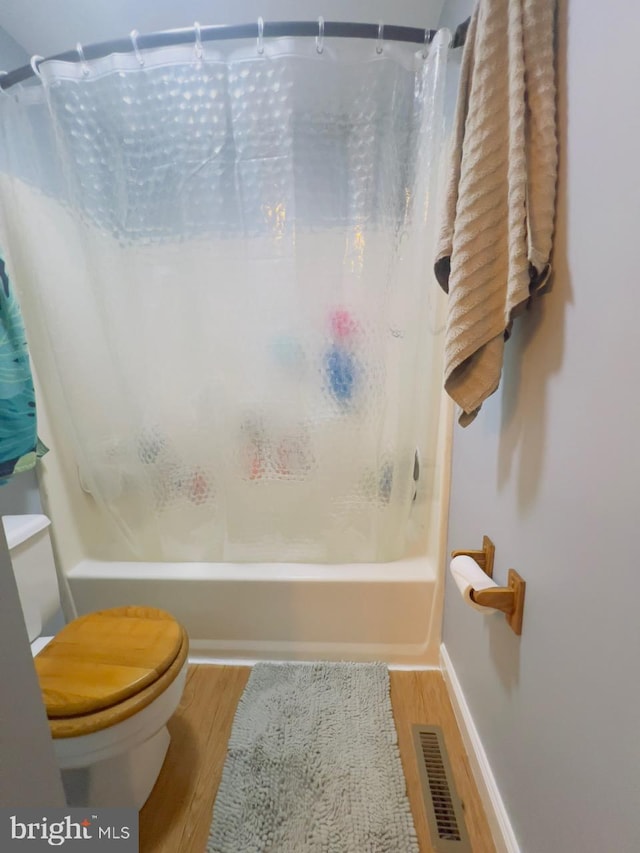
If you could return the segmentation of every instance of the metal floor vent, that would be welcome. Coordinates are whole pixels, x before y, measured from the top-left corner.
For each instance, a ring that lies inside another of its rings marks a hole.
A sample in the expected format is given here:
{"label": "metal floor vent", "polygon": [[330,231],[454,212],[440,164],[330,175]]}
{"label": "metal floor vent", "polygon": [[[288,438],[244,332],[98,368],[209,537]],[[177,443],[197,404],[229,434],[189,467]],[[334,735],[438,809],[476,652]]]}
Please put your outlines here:
{"label": "metal floor vent", "polygon": [[456,791],[442,731],[439,726],[413,725],[413,737],[426,811],[433,849],[439,853],[472,853],[468,834],[463,816],[463,805]]}

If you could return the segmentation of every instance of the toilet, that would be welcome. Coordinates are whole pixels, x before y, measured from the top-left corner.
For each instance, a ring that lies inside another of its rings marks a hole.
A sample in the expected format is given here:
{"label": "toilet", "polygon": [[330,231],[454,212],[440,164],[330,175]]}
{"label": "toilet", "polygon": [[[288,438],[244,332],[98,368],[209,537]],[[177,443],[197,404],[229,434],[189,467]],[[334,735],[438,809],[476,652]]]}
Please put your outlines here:
{"label": "toilet", "polygon": [[60,621],[60,594],[49,533],[50,520],[44,515],[3,516],[3,523],[38,678],[69,806],[142,807],[150,794],[162,766],[171,739],[166,725],[180,702],[186,678],[189,642],[185,630],[169,613],[152,607],[129,606],[109,609],[79,617],[51,636],[56,620]]}

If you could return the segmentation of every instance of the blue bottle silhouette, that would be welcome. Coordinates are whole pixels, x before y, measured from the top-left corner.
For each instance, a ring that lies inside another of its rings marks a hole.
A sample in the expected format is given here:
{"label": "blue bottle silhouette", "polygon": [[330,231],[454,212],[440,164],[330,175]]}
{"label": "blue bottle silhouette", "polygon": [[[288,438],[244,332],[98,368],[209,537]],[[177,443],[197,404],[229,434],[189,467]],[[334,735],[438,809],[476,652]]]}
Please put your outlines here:
{"label": "blue bottle silhouette", "polygon": [[333,338],[333,342],[325,354],[325,368],[330,390],[335,399],[342,404],[347,404],[352,400],[357,384],[357,363],[353,353],[352,339],[357,326],[349,312],[342,309],[333,311],[330,318]]}

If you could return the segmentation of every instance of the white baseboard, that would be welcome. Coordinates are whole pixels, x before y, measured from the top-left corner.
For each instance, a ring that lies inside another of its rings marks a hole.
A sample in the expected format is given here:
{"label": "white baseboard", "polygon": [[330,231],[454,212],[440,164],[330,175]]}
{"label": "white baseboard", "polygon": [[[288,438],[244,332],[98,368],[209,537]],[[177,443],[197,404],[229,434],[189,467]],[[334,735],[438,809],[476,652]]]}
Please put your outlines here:
{"label": "white baseboard", "polygon": [[520,853],[520,849],[486,754],[468,706],[451,660],[443,643],[440,647],[441,669],[467,753],[473,774],[492,834],[497,853]]}
{"label": "white baseboard", "polygon": [[[218,657],[214,655],[208,655],[195,652],[189,654],[188,659],[189,664],[194,665],[234,666],[253,667],[257,662],[267,661],[273,663],[289,663],[293,662],[301,664],[312,663],[322,658],[314,659],[311,658],[302,660],[281,658],[274,658],[264,657],[260,658],[252,657],[241,658],[227,657]],[[427,664],[403,664],[389,663],[387,666],[390,671],[440,671],[440,666]]]}

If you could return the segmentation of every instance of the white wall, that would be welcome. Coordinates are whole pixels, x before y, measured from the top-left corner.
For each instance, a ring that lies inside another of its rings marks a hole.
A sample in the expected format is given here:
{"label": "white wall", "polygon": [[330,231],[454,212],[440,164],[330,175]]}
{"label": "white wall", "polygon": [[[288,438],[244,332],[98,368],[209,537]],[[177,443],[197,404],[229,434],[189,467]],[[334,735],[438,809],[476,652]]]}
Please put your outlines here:
{"label": "white wall", "polygon": [[[23,46],[17,43],[15,39],[4,29],[0,26],[0,69],[5,70],[10,70],[29,61],[29,57]],[[0,25],[2,22],[2,8],[0,0]]]}
{"label": "white wall", "polygon": [[90,3],[85,0],[6,0],[0,0],[0,23],[31,54],[49,55],[74,48],[78,40],[84,44],[127,36],[134,27],[143,33],[175,28],[190,27],[195,19],[202,24],[234,24],[252,22],[262,15],[265,20],[313,20],[322,14],[326,20],[343,20],[376,22],[382,19],[385,23],[419,27],[435,27],[444,0],[331,0],[215,0],[126,0],[106,0]]}
{"label": "white wall", "polygon": [[449,547],[478,547],[484,532],[496,541],[496,579],[505,581],[508,567],[515,566],[527,582],[523,636],[517,639],[500,615],[484,617],[464,606],[448,583],[445,606],[444,638],[523,851],[530,853],[631,853],[640,850],[640,762],[638,653],[640,649],[640,566],[636,552],[640,491],[640,399],[640,359],[638,265],[638,225],[640,221],[640,114],[638,104],[640,7],[625,0],[613,0],[596,15],[593,5],[579,0],[563,0],[560,16],[560,85],[561,168],[554,287],[518,325],[507,349],[502,387],[467,430],[455,430]]}
{"label": "white wall", "polygon": [[471,15],[474,4],[473,0],[444,0],[438,26],[443,27],[447,27],[454,33],[457,26],[463,22]]}

